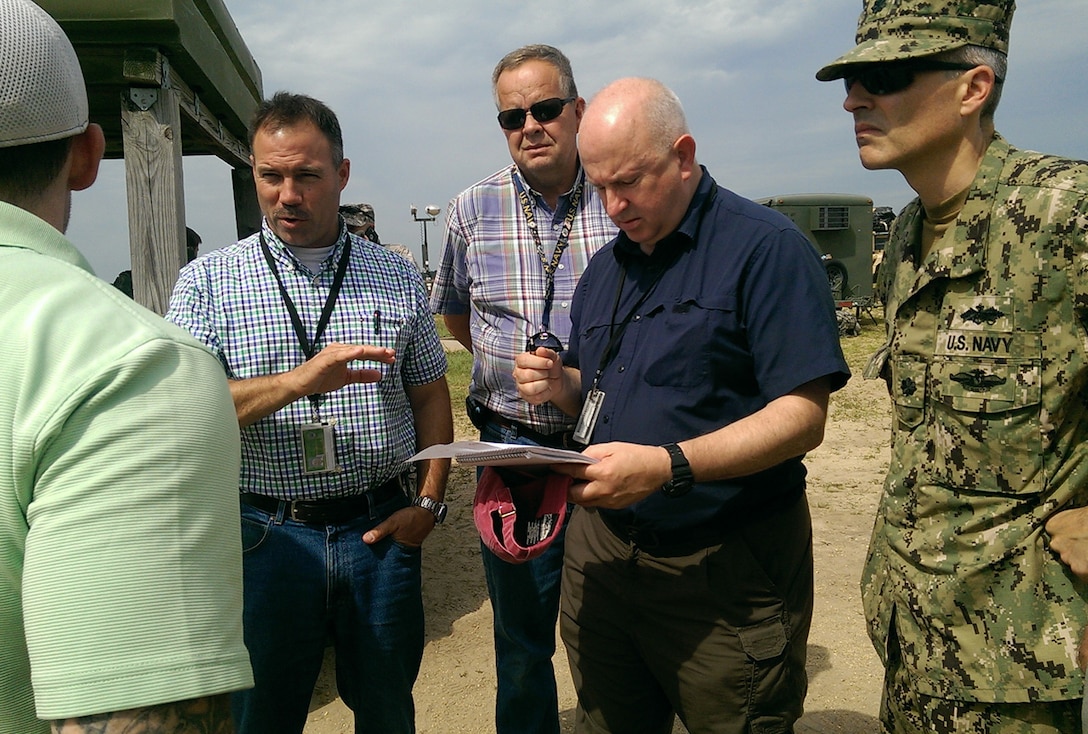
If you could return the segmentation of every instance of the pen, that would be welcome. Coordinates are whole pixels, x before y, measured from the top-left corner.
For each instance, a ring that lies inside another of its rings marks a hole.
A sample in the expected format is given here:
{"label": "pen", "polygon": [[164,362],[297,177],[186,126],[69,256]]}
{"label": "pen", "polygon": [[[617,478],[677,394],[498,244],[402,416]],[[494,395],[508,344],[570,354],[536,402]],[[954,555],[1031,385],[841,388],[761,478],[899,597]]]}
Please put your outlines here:
{"label": "pen", "polygon": [[380,310],[375,310],[374,315],[374,328],[375,334],[380,335],[381,333],[381,314]]}

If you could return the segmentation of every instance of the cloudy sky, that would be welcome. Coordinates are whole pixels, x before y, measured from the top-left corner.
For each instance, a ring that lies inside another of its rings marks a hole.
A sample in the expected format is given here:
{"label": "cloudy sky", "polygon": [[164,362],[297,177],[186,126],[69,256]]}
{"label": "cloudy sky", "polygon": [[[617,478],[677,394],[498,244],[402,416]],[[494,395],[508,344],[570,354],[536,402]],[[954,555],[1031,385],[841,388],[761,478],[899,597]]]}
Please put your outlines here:
{"label": "cloudy sky", "polygon": [[[843,84],[816,82],[814,71],[851,47],[861,0],[581,0],[577,2],[519,3],[482,0],[361,2],[357,0],[224,0],[261,71],[266,95],[282,89],[310,94],[328,103],[339,115],[352,168],[343,202],[372,202],[383,242],[401,242],[420,255],[422,230],[409,214],[410,204],[444,206],[457,193],[510,161],[490,92],[490,70],[507,51],[528,43],[549,43],[562,49],[571,59],[580,93],[587,98],[613,79],[631,75],[655,77],[674,89],[684,104],[701,160],[721,184],[749,197],[816,192],[863,194],[898,211],[913,195],[896,172],[865,172],[858,163],[849,116],[842,110]],[[1082,34],[1088,23],[1086,0],[1021,0],[1012,28],[1009,74],[996,126],[1016,146],[1088,160],[1088,58]],[[75,195],[69,235],[88,256],[99,275],[109,280],[129,263],[123,163],[108,160],[95,187]],[[215,159],[193,157],[185,160],[186,219],[203,236],[205,252],[235,239],[228,168]],[[427,227],[431,268],[441,259],[442,214]]]}

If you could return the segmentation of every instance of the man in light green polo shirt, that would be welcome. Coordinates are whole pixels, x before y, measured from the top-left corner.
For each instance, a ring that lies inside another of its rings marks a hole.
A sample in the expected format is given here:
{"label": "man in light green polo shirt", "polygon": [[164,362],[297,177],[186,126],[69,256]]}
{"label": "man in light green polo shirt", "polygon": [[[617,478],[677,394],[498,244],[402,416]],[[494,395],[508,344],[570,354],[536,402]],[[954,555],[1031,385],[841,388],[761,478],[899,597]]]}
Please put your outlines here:
{"label": "man in light green polo shirt", "polygon": [[233,406],[219,362],[191,338],[96,278],[79,252],[63,236],[72,192],[92,184],[105,146],[101,128],[89,124],[86,91],[74,50],[57,24],[30,0],[0,0],[0,328],[5,344],[0,351],[0,583],[0,734],[33,734],[37,732],[105,730],[173,731],[185,720],[201,730],[229,730],[228,692],[253,685],[248,658],[242,642],[240,539],[237,494],[239,435]]}

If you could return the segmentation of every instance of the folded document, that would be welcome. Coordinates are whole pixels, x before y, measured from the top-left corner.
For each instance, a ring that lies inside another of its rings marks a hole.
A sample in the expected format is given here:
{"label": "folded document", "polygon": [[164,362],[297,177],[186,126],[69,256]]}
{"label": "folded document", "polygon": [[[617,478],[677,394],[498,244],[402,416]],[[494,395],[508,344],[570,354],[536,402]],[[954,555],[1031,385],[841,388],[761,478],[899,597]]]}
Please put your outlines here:
{"label": "folded document", "polygon": [[475,465],[506,466],[521,466],[569,463],[586,464],[597,463],[598,460],[575,451],[542,446],[474,441],[459,441],[448,444],[437,444],[429,447],[411,457],[411,461],[425,460],[439,458],[453,458],[460,464]]}

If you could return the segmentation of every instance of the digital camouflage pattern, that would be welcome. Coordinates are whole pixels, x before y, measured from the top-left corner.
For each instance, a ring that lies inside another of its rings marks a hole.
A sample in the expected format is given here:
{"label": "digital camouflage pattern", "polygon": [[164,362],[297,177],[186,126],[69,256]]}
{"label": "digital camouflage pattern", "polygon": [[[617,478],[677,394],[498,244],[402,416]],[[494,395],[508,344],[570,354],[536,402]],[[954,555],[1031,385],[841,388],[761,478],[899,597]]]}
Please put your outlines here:
{"label": "digital camouflage pattern", "polygon": [[990,48],[1007,54],[1010,28],[1015,7],[1013,0],[865,0],[857,31],[855,48],[818,71],[815,77],[822,82],[843,77],[850,65],[892,61],[935,54],[969,45]]}
{"label": "digital camouflage pattern", "polygon": [[881,702],[879,716],[885,731],[891,734],[1029,734],[1071,734],[1081,731],[1081,701],[1076,699],[1027,703],[1002,703],[967,701],[927,696],[918,692],[908,672],[896,665],[889,672],[891,680]]}
{"label": "digital camouflage pattern", "polygon": [[339,213],[344,220],[350,231],[354,232],[378,244],[382,244],[376,231],[375,213],[372,205],[364,203],[356,204],[343,204],[339,206]]}
{"label": "digital camouflage pattern", "polygon": [[1014,149],[995,135],[959,216],[919,267],[916,262],[923,212],[915,199],[894,223],[877,286],[885,305],[888,344],[872,358],[864,376],[885,378],[893,401],[892,457],[861,583],[870,636],[886,665],[889,634],[895,629],[903,661],[922,694],[960,700],[1009,703],[1079,698],[1083,681],[1075,661],[1080,634],[1088,622],[1087,590],[1045,545],[1044,521],[1059,509],[1088,503],[1088,164]]}
{"label": "digital camouflage pattern", "polygon": [[368,226],[373,226],[375,223],[375,213],[372,205],[365,203],[360,203],[356,204],[343,204],[339,206],[339,212],[349,226],[363,227]]}

